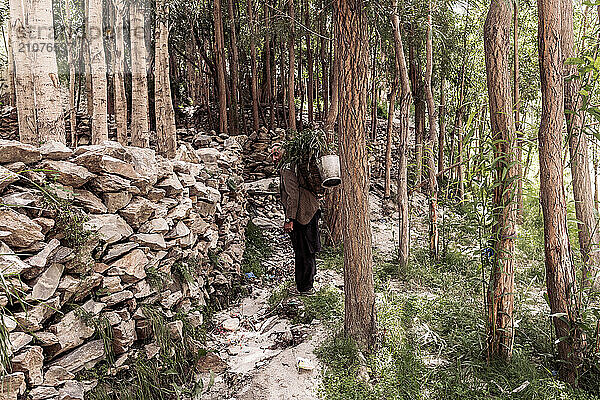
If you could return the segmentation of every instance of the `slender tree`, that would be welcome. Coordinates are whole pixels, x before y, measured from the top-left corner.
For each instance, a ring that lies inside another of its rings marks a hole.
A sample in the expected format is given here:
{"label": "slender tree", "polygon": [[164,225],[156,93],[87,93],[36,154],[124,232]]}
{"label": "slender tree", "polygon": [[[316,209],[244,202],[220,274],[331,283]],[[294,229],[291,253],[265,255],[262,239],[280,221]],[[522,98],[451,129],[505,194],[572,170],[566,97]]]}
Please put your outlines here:
{"label": "slender tree", "polygon": [[515,243],[516,233],[517,204],[516,200],[518,173],[517,159],[514,150],[516,143],[516,135],[513,112],[509,61],[512,3],[502,0],[492,0],[484,26],[484,42],[490,115],[494,150],[495,170],[493,204],[493,214],[495,219],[493,229],[494,255],[488,291],[488,359],[500,358],[509,361],[512,355],[514,322],[513,318],[514,300]]}
{"label": "slender tree", "polygon": [[581,88],[581,82],[578,78],[577,66],[564,63],[568,58],[575,57],[574,44],[573,15],[573,6],[571,0],[562,0],[561,31],[561,45],[563,60],[563,75],[570,78],[565,80],[564,97],[564,106],[570,154],[573,194],[578,225],[578,236],[584,276],[584,284],[593,284],[600,287],[600,250],[598,246],[600,235],[598,223],[595,215],[593,193],[589,165],[587,136],[582,128],[583,118],[581,111],[582,99],[579,93]]}
{"label": "slender tree", "polygon": [[144,20],[145,12],[145,0],[139,0],[137,1],[132,1],[129,6],[131,49],[131,81],[132,86],[131,99],[131,145],[139,147],[149,147],[149,119],[148,115],[149,109],[147,75],[146,46]]}
{"label": "slender tree", "polygon": [[228,0],[229,27],[230,35],[230,52],[231,56],[230,71],[231,75],[230,77],[231,85],[230,108],[230,113],[231,117],[229,121],[231,125],[230,130],[237,135],[239,131],[238,99],[239,95],[239,53],[238,49],[236,27],[233,0]]}
{"label": "slender tree", "polygon": [[564,81],[562,73],[563,61],[561,51],[561,0],[538,0],[538,46],[541,78],[542,108],[541,121],[538,134],[540,170],[540,197],[544,220],[546,279],[547,291],[557,339],[558,356],[561,361],[559,365],[559,373],[561,378],[573,385],[577,383],[583,348],[582,333],[577,323],[579,319],[580,305],[577,293],[577,285],[568,234],[565,192],[563,178],[562,141],[562,130],[564,122]]}
{"label": "slender tree", "polygon": [[[254,18],[254,0],[248,0],[247,5],[248,21],[250,28],[250,45],[251,67],[251,87],[252,105],[253,127],[254,131],[258,131],[260,122],[259,117],[259,110],[258,79],[257,53],[256,48],[256,24]],[[265,64],[270,67],[270,60],[265,56]],[[266,91],[270,91],[269,87]]]}
{"label": "slender tree", "polygon": [[344,243],[345,332],[363,349],[370,349],[374,346],[376,327],[375,298],[372,265],[371,233],[368,191],[368,165],[365,141],[366,137],[365,127],[367,109],[366,98],[368,82],[368,42],[366,28],[366,21],[362,0],[335,0],[334,5],[334,24],[336,31],[335,37],[338,43],[335,54],[338,61],[340,107],[339,120],[339,139],[342,176],[342,219]]}
{"label": "slender tree", "polygon": [[392,153],[392,147],[394,126],[395,108],[396,98],[399,87],[399,72],[398,57],[394,56],[394,76],[388,96],[388,117],[386,133],[386,145],[384,169],[384,197],[389,199],[391,191],[391,175]]}
{"label": "slender tree", "polygon": [[115,50],[113,58],[113,81],[115,118],[117,134],[117,141],[123,145],[128,145],[127,120],[128,109],[125,88],[125,54],[124,31],[124,26],[123,21],[125,13],[125,0],[113,0],[115,15]]}
{"label": "slender tree", "polygon": [[69,66],[69,109],[68,113],[69,117],[70,135],[71,144],[75,147],[77,145],[76,132],[76,125],[77,113],[75,101],[75,88],[76,80],[74,55],[76,46],[74,42],[73,22],[71,12],[71,5],[69,0],[65,0],[64,8],[65,14],[65,32],[64,30],[67,56],[67,62]]}
{"label": "slender tree", "polygon": [[219,131],[223,133],[228,133],[227,100],[227,94],[225,72],[224,34],[223,31],[223,20],[221,6],[221,0],[213,0],[213,14],[215,38],[215,61],[217,72],[217,78],[219,105]]}
{"label": "slender tree", "polygon": [[405,58],[401,34],[397,0],[393,0],[392,27],[393,28],[396,63],[400,80],[400,94],[399,98],[400,112],[399,140],[398,157],[398,195],[399,217],[399,251],[398,256],[399,268],[403,269],[408,265],[409,255],[409,209],[408,186],[408,160],[410,127],[409,126],[410,118],[409,118],[411,99],[411,91],[410,82],[407,65]]}
{"label": "slender tree", "polygon": [[432,7],[431,0],[428,0],[428,17],[427,28],[426,51],[425,93],[428,114],[429,130],[428,139],[426,145],[425,154],[427,162],[429,202],[429,210],[430,240],[429,247],[431,254],[434,259],[438,259],[439,245],[439,235],[437,223],[438,216],[436,167],[434,150],[437,137],[437,114],[434,101],[432,82],[433,64],[433,40],[432,17]]}
{"label": "slender tree", "polygon": [[155,35],[155,86],[154,84],[157,145],[159,154],[169,158],[174,158],[176,154],[176,150],[177,142],[175,120],[171,92],[169,60],[169,50],[168,46],[169,32],[168,23],[169,7],[164,0],[156,0],[156,7],[157,13]]}
{"label": "slender tree", "polygon": [[103,36],[103,4],[101,0],[89,0],[88,5],[88,31],[92,85],[92,143],[97,144],[109,139],[108,138],[107,104],[108,98],[108,94],[106,73],[107,72]]}
{"label": "slender tree", "polygon": [[288,61],[289,65],[288,80],[288,121],[289,131],[295,132],[297,128],[296,127],[295,92],[295,19],[294,0],[288,0],[288,6],[290,21],[290,29],[288,43]]}

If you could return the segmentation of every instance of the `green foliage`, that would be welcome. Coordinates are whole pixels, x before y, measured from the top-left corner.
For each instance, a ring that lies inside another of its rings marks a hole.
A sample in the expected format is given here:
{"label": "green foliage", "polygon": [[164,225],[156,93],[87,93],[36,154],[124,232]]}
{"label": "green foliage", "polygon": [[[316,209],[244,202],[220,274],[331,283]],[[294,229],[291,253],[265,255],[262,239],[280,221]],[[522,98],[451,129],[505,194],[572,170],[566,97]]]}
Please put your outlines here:
{"label": "green foliage", "polygon": [[343,244],[338,246],[328,246],[324,247],[319,254],[319,264],[318,269],[331,270],[335,271],[339,273],[343,273],[344,264],[343,255]]}
{"label": "green foliage", "polygon": [[281,160],[280,165],[296,165],[307,160],[317,159],[325,155],[336,153],[335,143],[328,143],[325,131],[322,129],[307,129],[293,135],[282,143],[282,147],[284,151],[283,159]]}
{"label": "green foliage", "polygon": [[75,311],[76,315],[88,326],[95,329],[95,337],[100,339],[103,341],[104,351],[108,365],[112,366],[115,360],[115,356],[112,344],[113,336],[113,331],[109,321],[106,317],[95,315],[87,311],[80,306],[76,306]]}
{"label": "green foliage", "polygon": [[250,219],[245,231],[245,250],[242,262],[242,268],[244,273],[253,272],[257,277],[262,276],[266,272],[263,263],[263,261],[271,255],[273,251],[268,239],[262,229],[255,225]]}
{"label": "green foliage", "polygon": [[314,294],[310,296],[301,296],[300,298],[303,304],[304,311],[296,318],[294,322],[309,323],[316,319],[323,321],[330,321],[343,315],[342,293],[337,289],[330,286],[323,287]]}
{"label": "green foliage", "polygon": [[181,261],[176,262],[173,266],[173,271],[182,281],[187,283],[191,283],[195,281],[199,271],[200,267],[200,263],[198,259],[194,257],[189,257]]}

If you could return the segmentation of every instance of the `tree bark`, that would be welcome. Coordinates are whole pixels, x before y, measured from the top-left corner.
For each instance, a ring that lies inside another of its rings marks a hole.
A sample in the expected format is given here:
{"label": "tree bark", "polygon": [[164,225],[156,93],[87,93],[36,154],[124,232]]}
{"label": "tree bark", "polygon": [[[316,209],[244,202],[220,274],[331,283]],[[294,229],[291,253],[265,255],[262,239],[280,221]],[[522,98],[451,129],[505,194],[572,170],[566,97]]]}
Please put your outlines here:
{"label": "tree bark", "polygon": [[439,177],[439,181],[442,182],[444,177],[445,161],[444,159],[445,155],[444,149],[446,138],[446,117],[445,113],[446,107],[446,95],[445,93],[446,89],[445,85],[446,81],[445,77],[441,77],[440,94],[439,117],[439,123],[438,156],[438,172],[442,172],[441,176]]}
{"label": "tree bark", "polygon": [[269,130],[272,130],[275,122],[275,102],[273,99],[273,88],[272,75],[276,72],[275,68],[270,68],[272,67],[270,23],[270,17],[269,0],[265,0],[265,8],[264,8],[266,32],[265,37],[265,50],[266,76],[267,98],[267,103],[270,109],[269,118]]}
{"label": "tree bark", "polygon": [[561,46],[563,61],[563,76],[574,78],[565,80],[564,97],[564,106],[569,146],[573,193],[575,204],[576,217],[578,222],[578,235],[584,278],[584,285],[592,285],[600,288],[600,250],[598,246],[600,239],[597,220],[595,216],[593,192],[589,167],[588,148],[588,139],[582,128],[583,118],[581,111],[582,99],[580,95],[581,83],[576,65],[564,65],[565,60],[576,56],[574,48],[573,9],[572,0],[562,0],[561,31]]}
{"label": "tree bark", "polygon": [[29,21],[29,16],[32,12],[33,0],[12,0],[9,2],[10,10],[11,38],[15,68],[15,84],[17,113],[20,141],[27,144],[39,145],[40,140],[37,128],[36,109],[34,79],[33,66],[34,61],[32,52],[21,52],[17,50],[20,48],[26,49],[30,42],[28,38],[31,28]]}
{"label": "tree bark", "polygon": [[238,108],[239,88],[238,90],[239,82],[239,57],[234,10],[233,4],[233,0],[228,0],[228,7],[230,30],[231,52],[231,63],[230,67],[231,77],[231,100],[230,98],[231,129],[232,133],[236,135],[240,133]]}
{"label": "tree bark", "polygon": [[410,81],[401,38],[400,23],[398,12],[397,0],[393,0],[392,26],[394,35],[394,40],[396,63],[400,80],[400,99],[399,97],[400,111],[399,144],[398,153],[398,195],[399,217],[399,246],[398,261],[400,270],[404,270],[408,264],[409,260],[409,243],[410,239],[409,224],[408,172],[408,153],[409,149],[408,145],[410,116],[411,92]]}
{"label": "tree bark", "polygon": [[371,79],[371,140],[376,142],[377,136],[377,107],[378,103],[377,78],[377,70],[376,65],[378,50],[378,42],[375,42],[372,56]]}
{"label": "tree bark", "polygon": [[[314,79],[313,56],[312,42],[311,40],[310,33],[307,29],[306,35],[307,79],[307,90],[308,112],[308,120],[309,124],[312,124],[314,120]],[[305,23],[306,27],[310,27],[310,2],[306,0],[305,5]]]}
{"label": "tree bark", "polygon": [[125,65],[124,28],[123,21],[125,10],[125,5],[124,0],[114,0],[115,16],[116,23],[115,26],[115,39],[116,45],[113,59],[114,67],[113,76],[115,113],[115,117],[117,133],[117,141],[125,146],[128,145],[127,120],[127,102],[124,79],[125,73]]}
{"label": "tree bark", "polygon": [[[256,25],[254,19],[254,0],[248,0],[247,9],[250,28],[250,45],[251,67],[251,88],[252,104],[253,126],[254,131],[257,132],[260,126],[259,113],[258,77],[257,57],[256,48]],[[266,57],[265,62],[267,66],[270,66],[270,59]],[[270,88],[266,89],[270,91]]]}
{"label": "tree bark", "polygon": [[214,0],[213,5],[213,16],[214,22],[215,40],[217,79],[219,102],[219,132],[224,133],[228,133],[227,98],[227,92],[225,78],[225,63],[224,44],[223,21],[221,6],[221,0]]}
{"label": "tree bark", "polygon": [[513,100],[515,127],[517,134],[517,140],[518,174],[519,178],[517,183],[518,187],[517,192],[518,215],[517,220],[519,223],[522,221],[523,211],[523,147],[524,143],[523,138],[523,133],[521,132],[520,97],[519,46],[518,41],[519,35],[518,12],[518,2],[515,0],[513,3],[514,7],[513,20],[513,90]]}
{"label": "tree bark", "polygon": [[577,382],[583,347],[582,333],[578,325],[580,305],[578,298],[576,276],[572,259],[567,227],[567,216],[563,174],[564,167],[561,155],[562,149],[562,129],[564,121],[564,80],[562,74],[563,62],[560,45],[561,23],[561,0],[538,0],[538,44],[541,80],[542,102],[542,110],[541,121],[538,135],[540,167],[540,197],[544,220],[546,279],[548,297],[557,339],[558,357],[561,361],[559,368],[559,374],[562,379],[573,385]]}
{"label": "tree bark", "polygon": [[88,4],[89,10],[88,30],[89,40],[90,61],[93,93],[92,97],[93,101],[92,106],[92,144],[99,144],[108,139],[107,104],[107,92],[106,63],[103,36],[103,5],[101,0],[89,0]]}
{"label": "tree bark", "polygon": [[131,51],[131,71],[132,87],[131,102],[132,106],[131,115],[131,146],[144,147],[149,147],[149,119],[148,114],[149,110],[148,91],[146,49],[144,19],[145,11],[144,2],[135,1],[130,3]]}
{"label": "tree bark", "polygon": [[437,259],[439,255],[439,235],[437,223],[438,215],[436,170],[434,150],[437,134],[437,117],[433,94],[432,82],[433,62],[433,48],[432,11],[431,0],[428,0],[428,7],[427,37],[426,46],[426,61],[425,84],[425,94],[428,113],[429,129],[429,133],[425,151],[427,160],[429,207],[429,223],[430,227],[429,240],[430,240],[429,247],[432,258]]}
{"label": "tree bark", "polygon": [[69,117],[70,135],[70,140],[73,147],[77,147],[76,118],[75,89],[76,77],[75,71],[74,50],[76,46],[73,41],[73,23],[71,17],[71,6],[69,0],[65,0],[65,37],[67,57],[67,62],[69,66],[69,109],[68,113]]}
{"label": "tree bark", "polygon": [[389,198],[391,193],[391,174],[392,154],[393,130],[394,128],[393,123],[395,111],[396,98],[399,84],[399,67],[397,58],[395,56],[394,79],[390,92],[388,96],[388,117],[386,133],[386,145],[384,170],[384,198]]}
{"label": "tree bark", "polygon": [[488,347],[487,352],[488,360],[497,359],[510,360],[512,355],[514,322],[513,318],[514,300],[514,281],[515,261],[514,257],[516,233],[515,229],[518,205],[516,201],[518,172],[517,159],[514,150],[516,143],[516,135],[512,101],[509,59],[512,3],[502,0],[492,0],[484,27],[484,42],[490,115],[494,148],[495,169],[493,203],[494,224],[493,229],[494,254],[488,294]]}
{"label": "tree bark", "polygon": [[288,61],[289,65],[288,80],[288,124],[290,132],[296,132],[296,121],[295,98],[295,23],[294,0],[288,0],[290,23],[290,30],[288,42]]}
{"label": "tree bark", "polygon": [[423,83],[416,45],[416,31],[412,25],[411,40],[409,46],[409,76],[411,80],[411,89],[413,97],[415,112],[415,148],[416,174],[415,185],[419,185],[422,179],[423,149],[423,143],[425,127],[425,117],[426,107],[423,98]]}
{"label": "tree bark", "polygon": [[343,201],[342,206],[342,219],[344,243],[345,332],[365,351],[373,348],[376,335],[376,321],[374,287],[372,265],[372,241],[368,192],[369,188],[368,169],[368,160],[365,142],[366,137],[365,126],[367,109],[366,100],[368,81],[368,40],[366,32],[366,21],[362,0],[336,0],[334,4],[334,23],[338,44],[336,57],[339,61],[339,88],[340,104],[339,127],[339,140],[341,161]]}
{"label": "tree bark", "polygon": [[155,40],[155,82],[154,86],[155,98],[155,105],[156,127],[158,153],[168,158],[175,158],[176,153],[177,141],[174,111],[171,95],[168,40],[169,36],[168,17],[169,19],[169,7],[164,0],[156,0],[156,8],[157,12],[156,17]]}

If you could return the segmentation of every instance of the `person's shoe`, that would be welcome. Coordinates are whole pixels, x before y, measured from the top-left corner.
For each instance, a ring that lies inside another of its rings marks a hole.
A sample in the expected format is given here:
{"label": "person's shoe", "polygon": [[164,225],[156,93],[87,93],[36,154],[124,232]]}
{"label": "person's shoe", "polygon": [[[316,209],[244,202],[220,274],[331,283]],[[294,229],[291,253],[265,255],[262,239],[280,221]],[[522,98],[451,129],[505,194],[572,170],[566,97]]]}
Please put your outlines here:
{"label": "person's shoe", "polygon": [[301,291],[298,293],[302,296],[310,296],[315,294],[316,292],[314,288],[311,288],[305,291]]}

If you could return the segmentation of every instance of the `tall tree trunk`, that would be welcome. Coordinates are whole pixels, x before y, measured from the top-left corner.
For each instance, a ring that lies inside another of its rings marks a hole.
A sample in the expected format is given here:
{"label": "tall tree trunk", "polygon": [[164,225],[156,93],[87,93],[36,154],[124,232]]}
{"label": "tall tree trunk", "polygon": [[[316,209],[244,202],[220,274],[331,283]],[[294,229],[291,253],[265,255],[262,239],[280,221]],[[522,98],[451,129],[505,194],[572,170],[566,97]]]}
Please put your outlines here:
{"label": "tall tree trunk", "polygon": [[273,91],[274,91],[272,79],[272,75],[277,73],[276,72],[275,68],[272,68],[271,42],[270,25],[270,15],[269,0],[265,0],[265,5],[264,10],[266,31],[265,38],[265,53],[266,75],[267,99],[267,104],[269,104],[270,111],[269,116],[269,130],[272,130],[275,122],[275,102],[273,99]]}
{"label": "tall tree trunk", "polygon": [[378,50],[378,43],[376,40],[374,47],[372,56],[371,79],[371,136],[371,140],[376,142],[377,136],[377,106],[378,101],[377,78],[377,70],[376,65]]}
{"label": "tall tree trunk", "polygon": [[331,99],[326,118],[324,126],[325,126],[325,130],[331,139],[333,132],[335,124],[338,118],[339,107],[340,83],[339,84],[340,67],[336,48],[336,54],[334,55],[334,59],[332,67],[331,82]]}
{"label": "tall tree trunk", "polygon": [[89,11],[89,4],[90,0],[82,0],[84,11],[84,25],[85,25],[82,45],[83,55],[83,69],[85,72],[86,103],[87,116],[91,118],[93,113],[93,98],[92,77],[91,70],[90,47],[90,32],[88,31]]}
{"label": "tall tree trunk", "polygon": [[5,18],[5,24],[3,28],[3,33],[5,40],[7,55],[7,78],[8,86],[7,91],[8,105],[12,106],[16,105],[15,78],[15,69],[13,51],[13,46],[11,30],[11,25],[10,18]]}
{"label": "tall tree trunk", "polygon": [[92,144],[99,144],[108,139],[107,102],[108,94],[106,72],[107,72],[103,38],[103,4],[101,0],[89,0],[88,4],[89,8],[89,18],[88,23],[90,59],[93,95],[92,116]]}
{"label": "tall tree trunk", "polygon": [[456,113],[456,118],[455,129],[457,133],[456,140],[458,149],[457,170],[456,170],[458,181],[458,195],[461,202],[464,201],[464,165],[463,161],[464,157],[464,147],[463,122],[465,106],[464,102],[465,94],[465,81],[467,57],[466,37],[467,37],[466,31],[468,23],[468,15],[465,24],[463,42],[463,52],[464,50],[463,60],[461,68],[461,80],[459,94],[459,100]]}
{"label": "tall tree trunk", "polygon": [[339,94],[340,98],[339,139],[341,160],[343,201],[342,206],[342,220],[344,241],[345,333],[355,341],[361,349],[370,349],[375,345],[376,321],[374,287],[372,265],[372,241],[370,221],[369,199],[368,160],[365,141],[366,137],[365,126],[367,109],[366,100],[368,80],[368,40],[366,30],[366,21],[362,0],[336,0],[334,4],[334,24],[338,43],[336,57],[339,61]]}
{"label": "tall tree trunk", "polygon": [[76,115],[75,92],[76,75],[75,72],[74,50],[76,46],[73,41],[73,23],[71,15],[71,5],[69,0],[65,0],[65,37],[67,57],[67,62],[69,66],[69,112],[70,140],[73,147],[77,147],[76,128]]}
{"label": "tall tree trunk", "polygon": [[115,16],[116,23],[115,28],[115,43],[116,41],[115,53],[113,57],[113,80],[114,92],[115,116],[117,135],[117,141],[123,145],[128,145],[127,122],[127,102],[124,79],[125,73],[125,54],[124,37],[123,33],[124,27],[123,21],[125,10],[125,5],[124,0],[114,0]]}
{"label": "tall tree trunk", "polygon": [[417,50],[415,42],[417,39],[414,25],[411,25],[411,40],[409,46],[409,76],[411,80],[411,86],[413,97],[415,112],[415,148],[416,174],[415,185],[419,185],[422,179],[423,151],[423,143],[425,127],[425,117],[426,107],[423,98],[423,85]]}
{"label": "tall tree trunk", "polygon": [[409,258],[409,243],[410,239],[409,228],[409,209],[408,186],[408,154],[409,150],[408,143],[410,129],[409,124],[410,120],[409,118],[411,99],[411,90],[409,77],[401,36],[397,0],[393,0],[392,28],[393,27],[396,64],[398,71],[397,73],[400,79],[400,97],[399,99],[400,107],[399,147],[398,152],[398,195],[399,217],[399,246],[398,261],[400,270],[404,270],[408,264]]}
{"label": "tall tree trunk", "polygon": [[513,100],[515,127],[517,134],[517,140],[518,174],[519,178],[517,183],[518,187],[517,191],[518,219],[519,224],[522,220],[523,212],[523,147],[524,143],[523,138],[523,133],[521,132],[520,99],[520,92],[519,53],[519,48],[518,41],[519,35],[518,12],[518,2],[515,0],[513,3],[514,7],[513,20]]}
{"label": "tall tree trunk", "polygon": [[233,4],[233,0],[228,0],[228,7],[230,30],[231,52],[231,63],[230,67],[231,75],[231,97],[230,101],[231,125],[231,130],[233,134],[239,134],[239,121],[238,108],[239,88],[238,90],[239,82],[239,58],[234,9]]}
{"label": "tall tree trunk", "polygon": [[395,75],[388,98],[389,105],[388,108],[388,117],[386,135],[386,145],[384,170],[384,198],[389,198],[391,193],[391,169],[392,159],[393,125],[395,110],[395,106],[399,83],[399,69],[398,60],[395,56],[395,69],[394,67]]}
{"label": "tall tree trunk", "polygon": [[289,65],[288,80],[288,107],[289,129],[292,133],[296,131],[296,121],[295,98],[295,23],[294,0],[288,0],[290,23],[290,29],[288,45],[288,61]]}
{"label": "tall tree trunk", "polygon": [[225,77],[225,63],[224,44],[223,21],[221,6],[221,0],[213,0],[213,16],[214,22],[216,58],[217,79],[219,102],[219,132],[224,133],[228,133],[227,100],[227,93]]}
{"label": "tall tree trunk", "polygon": [[516,234],[515,229],[518,205],[516,201],[518,170],[514,148],[516,144],[516,135],[512,102],[509,59],[512,3],[502,0],[492,0],[484,27],[484,42],[489,103],[494,150],[495,170],[493,203],[494,207],[494,225],[493,230],[494,252],[493,263],[488,290],[488,360],[500,358],[509,361],[512,355],[514,322],[513,318],[514,300],[515,242]]}
{"label": "tall tree trunk", "polygon": [[446,81],[445,77],[441,77],[440,94],[439,117],[439,123],[438,156],[438,172],[440,175],[438,178],[440,182],[443,182],[445,163],[444,156],[445,158],[444,149],[446,137],[446,117],[445,113],[446,107],[446,95],[445,93],[446,89],[445,85]]}
{"label": "tall tree trunk", "polygon": [[436,166],[435,161],[434,149],[437,136],[437,117],[433,94],[432,82],[433,62],[433,42],[432,19],[432,9],[431,0],[428,1],[428,17],[427,30],[426,53],[425,92],[428,113],[429,129],[429,133],[425,151],[427,162],[429,201],[429,225],[430,223],[429,245],[431,256],[437,260],[439,253],[439,235],[437,223],[438,215]]}
{"label": "tall tree trunk", "polygon": [[131,145],[139,147],[149,147],[149,119],[148,114],[149,110],[146,51],[144,18],[145,14],[145,6],[144,1],[135,1],[130,3],[129,8],[130,12],[131,42],[131,74],[132,84],[131,103],[132,107],[131,114]]}
{"label": "tall tree trunk", "polygon": [[168,22],[169,14],[169,7],[164,0],[156,0],[156,8],[157,12],[156,17],[155,40],[155,82],[154,86],[155,100],[156,129],[158,153],[168,158],[175,158],[177,143],[175,118],[171,94],[169,59],[169,48],[168,44],[169,32]]}
{"label": "tall tree trunk", "polygon": [[[576,215],[578,223],[578,236],[584,276],[584,285],[600,286],[600,250],[598,246],[600,239],[598,224],[595,216],[591,175],[589,168],[588,147],[588,139],[582,128],[583,118],[581,111],[582,99],[579,93],[581,88],[581,82],[578,78],[577,65],[567,65],[563,64],[563,76],[575,78],[565,80],[564,97],[564,105],[571,163],[572,184]],[[574,44],[573,15],[573,6],[571,0],[562,0],[561,31],[561,47],[563,59],[575,57]]]}
{"label": "tall tree trunk", "polygon": [[[260,123],[259,116],[259,106],[258,83],[258,69],[257,64],[256,41],[256,25],[254,19],[254,0],[248,0],[247,9],[250,28],[250,44],[251,66],[251,88],[252,104],[253,126],[254,131],[258,131]],[[270,67],[270,59],[266,56],[265,62],[268,67]],[[270,91],[270,87],[266,90]]]}
{"label": "tall tree trunk", "polygon": [[15,84],[18,124],[20,140],[25,143],[38,145],[40,141],[37,128],[35,93],[33,69],[34,62],[33,53],[24,51],[18,51],[19,48],[27,49],[27,46],[30,42],[28,38],[31,27],[29,20],[29,16],[33,12],[32,7],[33,0],[13,0],[9,1],[10,9],[11,38],[15,68]]}
{"label": "tall tree trunk", "polygon": [[538,0],[538,44],[541,80],[542,102],[542,112],[539,133],[540,185],[540,197],[544,220],[546,279],[548,297],[557,339],[558,356],[561,361],[559,368],[560,377],[574,386],[578,378],[583,346],[582,333],[578,325],[580,305],[577,293],[576,273],[572,260],[567,225],[566,201],[563,178],[562,143],[562,129],[564,121],[564,80],[562,74],[563,62],[560,43],[561,27],[561,2],[557,0]]}
{"label": "tall tree trunk", "polygon": [[[313,56],[312,42],[311,41],[310,33],[307,29],[306,34],[307,70],[308,81],[307,79],[307,90],[308,112],[308,120],[309,124],[312,124],[314,120],[314,79]],[[310,2],[307,0],[305,2],[305,24],[307,28],[310,28]]]}

